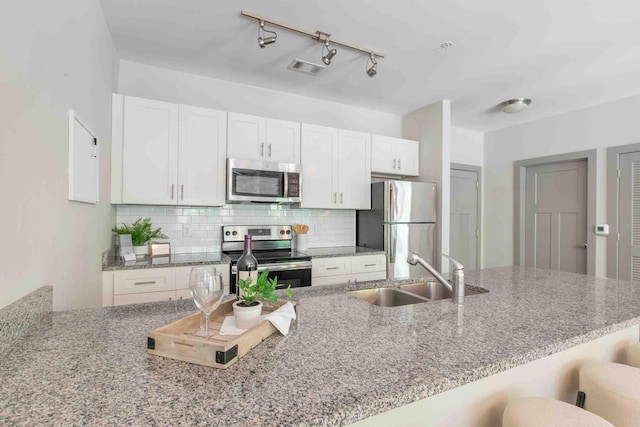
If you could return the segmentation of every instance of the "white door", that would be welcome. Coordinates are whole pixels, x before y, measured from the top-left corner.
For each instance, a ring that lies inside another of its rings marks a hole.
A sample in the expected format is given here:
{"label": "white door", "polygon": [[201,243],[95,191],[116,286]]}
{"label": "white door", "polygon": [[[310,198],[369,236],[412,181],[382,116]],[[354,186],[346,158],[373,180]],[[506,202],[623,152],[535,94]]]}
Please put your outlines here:
{"label": "white door", "polygon": [[266,151],[265,141],[266,129],[266,119],[261,117],[229,112],[228,115],[228,136],[227,149],[228,157],[233,158],[243,159],[264,160]]}
{"label": "white door", "polygon": [[450,186],[450,256],[462,263],[466,270],[477,270],[478,226],[479,199],[478,194],[478,173],[474,171],[451,169]]}
{"label": "white door", "polygon": [[209,206],[224,205],[225,201],[226,125],[226,112],[202,108],[180,105],[180,121],[178,167],[178,204],[185,205],[204,205]]}
{"label": "white door", "polygon": [[397,161],[395,157],[395,139],[389,137],[377,135],[371,135],[371,166],[372,172],[391,174],[397,174],[396,165]]}
{"label": "white door", "polygon": [[171,205],[177,203],[177,165],[179,109],[177,104],[125,96],[124,107],[123,160],[123,195],[122,199],[124,203],[148,204],[166,204]]}
{"label": "white door", "polygon": [[586,216],[587,210],[587,160],[582,160],[538,166],[526,167],[525,224],[525,265],[538,268],[586,274],[587,236]]}
{"label": "white door", "polygon": [[302,187],[302,197],[301,208],[335,208],[337,201],[337,179],[335,158],[338,136],[338,130],[331,128],[302,124],[301,137],[301,161],[303,170]]}
{"label": "white door", "polygon": [[624,153],[619,156],[619,167],[620,171],[619,184],[619,219],[618,266],[618,279],[640,281],[640,152]]}
{"label": "white door", "polygon": [[337,180],[338,186],[337,207],[344,209],[371,209],[371,149],[370,134],[342,130],[338,130],[338,144],[336,152],[337,157],[336,162]]}
{"label": "white door", "polygon": [[401,139],[397,139],[395,147],[395,153],[396,165],[399,174],[406,176],[419,176],[419,144],[417,141]]}
{"label": "white door", "polygon": [[300,123],[271,119],[266,119],[266,133],[265,160],[282,163],[300,163]]}

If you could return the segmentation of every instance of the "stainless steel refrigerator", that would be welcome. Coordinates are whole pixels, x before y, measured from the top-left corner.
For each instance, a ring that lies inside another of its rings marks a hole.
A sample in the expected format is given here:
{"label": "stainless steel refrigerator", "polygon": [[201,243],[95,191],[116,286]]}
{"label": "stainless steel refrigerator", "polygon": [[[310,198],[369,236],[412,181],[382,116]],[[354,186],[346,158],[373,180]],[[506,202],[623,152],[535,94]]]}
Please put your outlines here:
{"label": "stainless steel refrigerator", "polygon": [[435,266],[436,206],[436,184],[432,183],[388,180],[372,184],[371,195],[371,210],[357,211],[356,217],[357,225],[356,239],[357,245],[385,251],[387,256],[387,274],[389,279],[400,279],[423,275],[426,271],[422,267],[409,265],[406,260],[410,252],[415,252],[428,262]]}

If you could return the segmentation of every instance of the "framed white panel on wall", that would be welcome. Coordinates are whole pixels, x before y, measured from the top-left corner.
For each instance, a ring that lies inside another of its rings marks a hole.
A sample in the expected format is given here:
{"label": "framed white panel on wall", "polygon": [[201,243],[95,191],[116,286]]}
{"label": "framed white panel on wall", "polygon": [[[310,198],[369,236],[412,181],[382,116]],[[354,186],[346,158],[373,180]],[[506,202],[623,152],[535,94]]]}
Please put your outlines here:
{"label": "framed white panel on wall", "polygon": [[99,158],[98,139],[95,133],[91,131],[84,121],[80,119],[75,111],[69,109],[69,162],[68,167],[69,189],[68,200],[96,204],[98,201],[98,172]]}

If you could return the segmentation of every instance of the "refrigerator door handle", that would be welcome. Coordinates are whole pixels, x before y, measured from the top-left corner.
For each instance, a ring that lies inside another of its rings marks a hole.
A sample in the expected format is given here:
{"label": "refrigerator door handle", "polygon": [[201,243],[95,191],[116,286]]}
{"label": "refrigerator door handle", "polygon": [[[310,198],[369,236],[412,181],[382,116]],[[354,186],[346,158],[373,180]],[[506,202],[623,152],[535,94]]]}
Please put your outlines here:
{"label": "refrigerator door handle", "polygon": [[390,199],[389,208],[389,222],[393,223],[394,221],[395,223],[395,207],[396,199],[395,194],[393,190],[393,183],[389,183],[389,195]]}
{"label": "refrigerator door handle", "polygon": [[395,263],[396,243],[396,238],[395,227],[394,225],[390,225],[389,230],[390,228],[390,243],[391,241],[390,250],[390,263],[393,264]]}

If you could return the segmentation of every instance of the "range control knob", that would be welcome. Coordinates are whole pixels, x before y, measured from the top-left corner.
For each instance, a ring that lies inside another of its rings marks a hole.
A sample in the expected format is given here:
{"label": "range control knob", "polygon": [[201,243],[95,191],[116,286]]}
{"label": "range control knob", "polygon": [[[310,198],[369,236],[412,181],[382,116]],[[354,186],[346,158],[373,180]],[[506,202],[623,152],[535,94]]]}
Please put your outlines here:
{"label": "range control knob", "polygon": [[285,232],[284,230],[280,230],[280,234],[282,235],[286,233]]}
{"label": "range control knob", "polygon": [[227,236],[229,236],[231,233],[228,231],[226,231],[225,234]]}
{"label": "range control knob", "polygon": [[291,233],[290,230],[286,230],[286,234],[289,235]]}
{"label": "range control knob", "polygon": [[233,231],[232,234],[234,236],[235,236],[239,233],[237,231]]}

